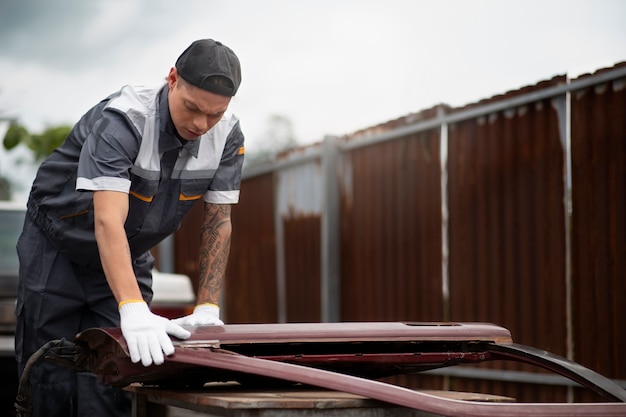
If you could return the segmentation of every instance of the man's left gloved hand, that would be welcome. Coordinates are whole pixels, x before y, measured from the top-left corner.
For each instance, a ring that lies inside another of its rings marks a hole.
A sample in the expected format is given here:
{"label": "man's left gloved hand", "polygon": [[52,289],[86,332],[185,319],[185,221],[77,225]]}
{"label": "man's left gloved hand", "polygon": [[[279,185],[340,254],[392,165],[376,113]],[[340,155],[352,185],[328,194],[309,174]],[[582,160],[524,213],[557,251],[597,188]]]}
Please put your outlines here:
{"label": "man's left gloved hand", "polygon": [[174,323],[180,326],[196,326],[219,325],[224,325],[223,321],[219,317],[220,311],[219,306],[209,303],[196,305],[192,314],[179,318],[171,320]]}

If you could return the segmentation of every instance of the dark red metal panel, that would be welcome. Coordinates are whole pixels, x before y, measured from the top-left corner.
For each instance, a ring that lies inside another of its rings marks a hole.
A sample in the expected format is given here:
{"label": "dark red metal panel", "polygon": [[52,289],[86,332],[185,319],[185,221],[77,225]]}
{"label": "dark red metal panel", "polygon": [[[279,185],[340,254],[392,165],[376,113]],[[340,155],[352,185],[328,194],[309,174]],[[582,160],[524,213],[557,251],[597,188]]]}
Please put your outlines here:
{"label": "dark red metal panel", "polygon": [[441,173],[439,161],[439,130],[432,130],[346,152],[344,165],[351,170],[351,182],[341,190],[341,278],[341,320],[441,320],[443,316],[441,293],[441,209],[440,203]]}
{"label": "dark red metal panel", "polygon": [[574,349],[576,361],[614,378],[626,379],[626,335],[624,324],[626,313],[626,164],[626,77],[613,81],[572,92],[572,180],[573,184],[572,243],[573,312],[574,326]]}
{"label": "dark red metal panel", "polygon": [[[89,329],[77,335],[74,348],[63,340],[46,352],[46,358],[75,370],[95,373],[102,383],[123,386],[136,381],[156,385],[199,387],[209,381],[239,381],[245,384],[248,377],[260,382],[259,378],[305,384],[359,395],[433,413],[450,416],[524,416],[547,415],[553,416],[622,415],[626,409],[626,391],[599,374],[577,364],[545,351],[513,343],[507,330],[493,325],[477,323],[447,323],[412,326],[400,323],[361,323],[305,324],[294,325],[240,325],[196,327],[188,340],[176,342],[176,353],[167,357],[164,364],[145,367],[139,363],[132,364],[120,329]],[[495,359],[510,359],[535,363],[569,378],[605,396],[605,401],[615,402],[564,404],[481,403],[444,398],[371,379],[368,375],[358,376],[360,367],[353,368],[357,373],[336,371],[337,365],[370,363],[377,369],[385,368],[394,373],[401,373],[428,363],[435,367]]]}
{"label": "dark red metal panel", "polygon": [[374,341],[379,342],[392,341],[396,342],[403,341],[425,342],[429,341],[446,342],[456,341],[475,342],[481,341],[504,344],[511,344],[513,340],[510,332],[505,328],[489,323],[420,322],[405,323],[401,322],[346,322],[342,323],[318,323],[250,324],[198,327],[193,329],[193,335],[190,340],[220,340],[222,344],[265,343],[304,343],[308,342],[357,344],[363,342]]}

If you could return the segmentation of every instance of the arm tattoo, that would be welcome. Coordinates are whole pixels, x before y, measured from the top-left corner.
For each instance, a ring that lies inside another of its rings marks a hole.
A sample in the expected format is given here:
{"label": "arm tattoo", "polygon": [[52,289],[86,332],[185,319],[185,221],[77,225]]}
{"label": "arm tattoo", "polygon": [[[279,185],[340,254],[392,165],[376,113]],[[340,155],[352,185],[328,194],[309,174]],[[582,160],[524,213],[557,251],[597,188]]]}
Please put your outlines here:
{"label": "arm tattoo", "polygon": [[199,260],[200,278],[197,299],[197,304],[208,303],[218,304],[221,291],[223,284],[230,248],[231,240],[231,206],[205,203],[204,208],[204,219],[201,231],[201,244]]}

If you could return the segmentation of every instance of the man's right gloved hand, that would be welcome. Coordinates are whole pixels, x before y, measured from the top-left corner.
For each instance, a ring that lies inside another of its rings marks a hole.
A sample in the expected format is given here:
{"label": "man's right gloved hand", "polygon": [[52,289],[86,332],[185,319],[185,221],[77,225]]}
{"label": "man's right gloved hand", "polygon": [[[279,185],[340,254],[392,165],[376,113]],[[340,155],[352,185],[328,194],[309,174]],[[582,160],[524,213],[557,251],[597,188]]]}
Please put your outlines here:
{"label": "man's right gloved hand", "polygon": [[127,343],[132,363],[141,361],[144,366],[148,366],[153,363],[157,365],[164,363],[164,355],[173,354],[175,349],[168,335],[183,339],[190,337],[190,332],[165,318],[154,314],[150,311],[148,305],[142,300],[129,300],[120,302],[119,309],[122,333]]}
{"label": "man's right gloved hand", "polygon": [[172,322],[182,326],[199,326],[220,325],[224,325],[223,321],[219,319],[220,309],[216,304],[208,303],[204,303],[195,306],[192,314],[179,318],[173,319]]}

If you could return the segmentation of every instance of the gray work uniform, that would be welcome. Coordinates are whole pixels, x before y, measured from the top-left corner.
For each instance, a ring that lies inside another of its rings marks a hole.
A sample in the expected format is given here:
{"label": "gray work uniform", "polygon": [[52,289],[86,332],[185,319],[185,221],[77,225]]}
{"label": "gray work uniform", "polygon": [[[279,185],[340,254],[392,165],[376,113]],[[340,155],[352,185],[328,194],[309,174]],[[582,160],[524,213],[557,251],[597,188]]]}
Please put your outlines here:
{"label": "gray work uniform", "polygon": [[[179,140],[170,116],[167,97],[168,85],[153,88],[127,86],[95,106],[81,118],[62,145],[41,165],[31,190],[24,229],[17,244],[20,263],[20,280],[17,303],[16,354],[21,374],[29,357],[48,341],[63,338],[70,340],[80,331],[90,327],[120,327],[117,303],[104,277],[95,238],[92,191],[107,190],[123,192],[129,194],[129,211],[125,226],[136,276],[145,301],[151,302],[151,272],[154,262],[149,250],[177,229],[188,210],[199,200],[220,204],[238,203],[243,157],[243,137],[237,117],[228,113],[207,133],[193,141]],[[129,416],[130,412],[128,398],[119,391],[100,386],[91,375],[77,375],[57,365],[47,364],[32,375],[36,382],[36,409],[45,410],[45,416],[87,415],[91,416]]]}

